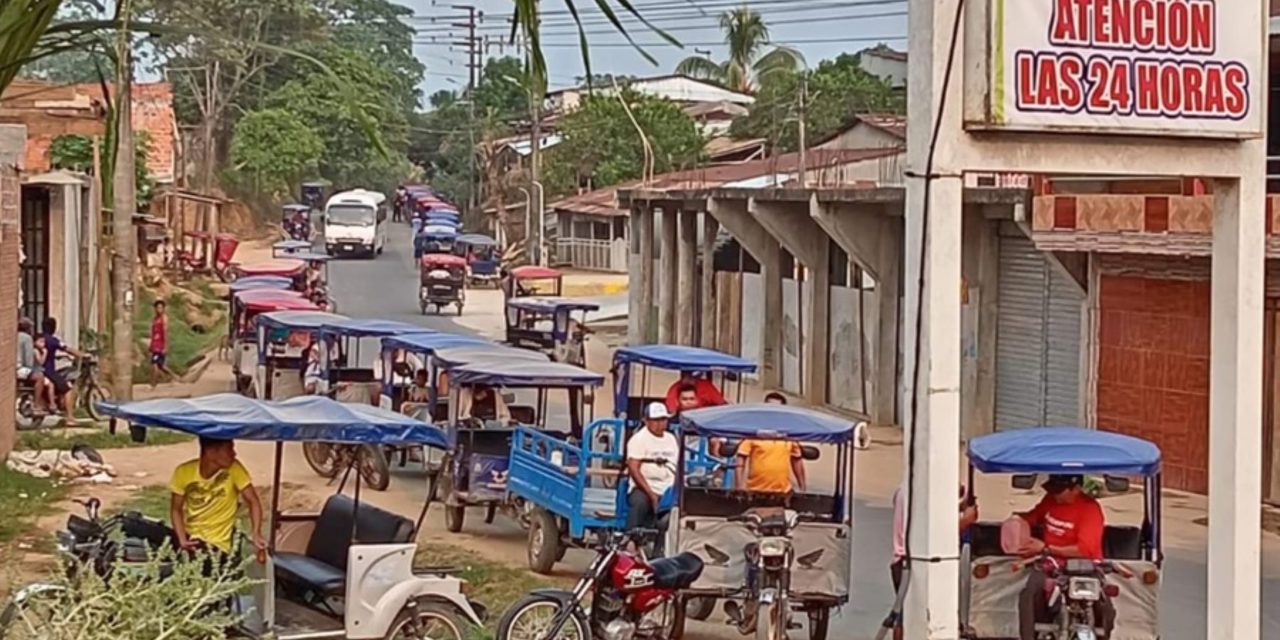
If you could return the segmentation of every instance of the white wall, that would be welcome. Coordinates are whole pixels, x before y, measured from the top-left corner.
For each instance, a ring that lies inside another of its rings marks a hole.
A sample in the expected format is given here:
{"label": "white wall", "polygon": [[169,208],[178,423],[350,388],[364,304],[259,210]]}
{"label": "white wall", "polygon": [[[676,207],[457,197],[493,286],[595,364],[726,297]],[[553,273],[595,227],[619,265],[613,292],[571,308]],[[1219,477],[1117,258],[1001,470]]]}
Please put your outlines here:
{"label": "white wall", "polygon": [[865,392],[861,383],[863,379],[863,364],[859,348],[862,312],[859,291],[848,287],[833,286],[830,290],[829,331],[829,358],[830,374],[828,378],[828,402],[834,406],[854,412],[865,412]]}
{"label": "white wall", "polygon": [[764,299],[763,278],[761,274],[742,273],[741,334],[740,356],[758,363],[764,363],[763,344],[763,327],[764,313],[752,310],[764,310]]}
{"label": "white wall", "polygon": [[[782,388],[787,392],[798,395],[802,394],[803,329],[801,313],[802,295],[796,280],[783,278],[782,283],[783,317],[782,350],[782,374],[781,378]],[[744,304],[744,309],[752,309]]]}

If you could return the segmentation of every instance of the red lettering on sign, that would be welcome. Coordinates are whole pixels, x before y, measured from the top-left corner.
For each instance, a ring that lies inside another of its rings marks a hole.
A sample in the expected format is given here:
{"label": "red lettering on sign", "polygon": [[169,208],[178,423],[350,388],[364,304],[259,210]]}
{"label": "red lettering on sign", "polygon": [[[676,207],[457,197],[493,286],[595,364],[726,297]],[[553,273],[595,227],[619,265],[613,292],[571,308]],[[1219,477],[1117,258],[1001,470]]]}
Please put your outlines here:
{"label": "red lettering on sign", "polygon": [[1112,48],[1159,52],[1189,52],[1209,53],[1215,49],[1215,0],[1054,0],[1049,40],[1055,45]]}

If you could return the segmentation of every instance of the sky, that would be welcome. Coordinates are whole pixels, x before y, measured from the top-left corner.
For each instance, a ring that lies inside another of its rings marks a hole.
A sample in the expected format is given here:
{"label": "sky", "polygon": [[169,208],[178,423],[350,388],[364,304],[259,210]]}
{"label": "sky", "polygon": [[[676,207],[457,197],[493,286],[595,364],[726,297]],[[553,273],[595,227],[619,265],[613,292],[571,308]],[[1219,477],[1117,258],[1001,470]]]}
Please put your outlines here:
{"label": "sky", "polygon": [[[810,66],[844,52],[855,52],[882,42],[901,50],[906,48],[907,1],[899,0],[631,0],[641,14],[682,43],[682,48],[671,45],[633,18],[625,18],[617,0],[608,0],[634,39],[658,62],[652,65],[615,30],[593,0],[574,0],[587,32],[593,74],[659,75],[672,72],[681,59],[693,55],[709,55],[718,62],[728,55],[718,23],[719,14],[745,4],[761,14],[769,26],[771,42],[799,48]],[[461,0],[396,0],[416,12],[412,24],[419,30],[414,53],[428,67],[423,87],[424,97],[441,89],[456,89],[468,82],[465,47],[448,44],[466,36],[466,30],[451,25],[467,21]],[[541,0],[544,47],[551,89],[575,85],[585,72],[576,29],[566,0]],[[480,14],[478,34],[486,38],[487,57],[521,54],[508,43],[513,5],[511,0],[470,0]]]}

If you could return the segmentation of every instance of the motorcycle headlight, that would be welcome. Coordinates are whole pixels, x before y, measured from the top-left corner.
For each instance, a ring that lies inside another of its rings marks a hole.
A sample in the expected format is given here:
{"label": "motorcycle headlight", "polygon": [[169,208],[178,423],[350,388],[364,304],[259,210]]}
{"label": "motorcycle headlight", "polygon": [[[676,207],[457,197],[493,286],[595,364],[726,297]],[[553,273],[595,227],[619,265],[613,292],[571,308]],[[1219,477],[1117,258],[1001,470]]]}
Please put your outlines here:
{"label": "motorcycle headlight", "polygon": [[772,537],[774,538],[765,538],[760,541],[759,546],[759,552],[762,557],[775,557],[784,556],[790,548],[790,541],[785,538]]}
{"label": "motorcycle headlight", "polygon": [[1101,584],[1098,579],[1090,577],[1071,577],[1069,583],[1068,595],[1070,599],[1085,601],[1096,601],[1100,599],[1101,595]]}
{"label": "motorcycle headlight", "polygon": [[73,550],[76,543],[76,539],[74,535],[68,531],[59,531],[56,535],[56,546],[57,550],[63,553],[69,553]]}

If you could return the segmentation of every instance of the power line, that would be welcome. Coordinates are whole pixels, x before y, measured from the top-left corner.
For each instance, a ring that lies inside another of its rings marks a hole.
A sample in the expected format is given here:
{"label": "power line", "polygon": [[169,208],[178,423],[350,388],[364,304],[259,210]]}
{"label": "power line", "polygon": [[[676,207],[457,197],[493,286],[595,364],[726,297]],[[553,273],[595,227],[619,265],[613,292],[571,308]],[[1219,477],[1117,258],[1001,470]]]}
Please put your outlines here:
{"label": "power line", "polygon": [[[833,44],[848,42],[892,42],[903,41],[907,38],[907,34],[894,34],[892,35],[843,37],[820,38],[796,38],[772,40],[766,44],[774,45]],[[637,41],[634,45],[626,42],[614,42],[590,43],[588,48],[626,48],[641,47],[648,48],[673,47],[670,42],[663,41],[641,42]],[[581,43],[575,40],[541,42],[541,46],[555,48],[580,47]],[[723,45],[724,41],[682,41],[682,47],[713,46]],[[415,45],[422,46],[446,46],[450,43],[414,40]]]}

